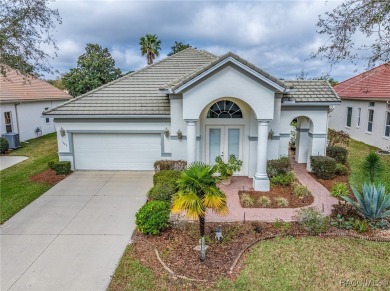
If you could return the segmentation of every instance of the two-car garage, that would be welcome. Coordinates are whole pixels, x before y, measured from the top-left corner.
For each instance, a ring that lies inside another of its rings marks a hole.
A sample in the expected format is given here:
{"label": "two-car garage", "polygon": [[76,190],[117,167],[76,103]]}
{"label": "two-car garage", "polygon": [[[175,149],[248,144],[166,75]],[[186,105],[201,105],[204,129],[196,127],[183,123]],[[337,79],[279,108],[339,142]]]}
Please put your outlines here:
{"label": "two-car garage", "polygon": [[162,147],[161,133],[73,133],[73,143],[74,165],[75,170],[153,170],[153,165],[155,161],[161,159]]}

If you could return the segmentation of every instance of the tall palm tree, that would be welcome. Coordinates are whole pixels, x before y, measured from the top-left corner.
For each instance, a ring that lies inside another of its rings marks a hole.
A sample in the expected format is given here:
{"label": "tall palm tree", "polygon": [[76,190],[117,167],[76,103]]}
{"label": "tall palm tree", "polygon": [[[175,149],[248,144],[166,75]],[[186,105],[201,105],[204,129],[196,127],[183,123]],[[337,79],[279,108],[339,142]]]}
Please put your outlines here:
{"label": "tall palm tree", "polygon": [[185,210],[187,218],[199,219],[199,227],[201,239],[201,253],[200,257],[201,261],[205,261],[205,217],[208,207],[218,214],[223,215],[228,213],[227,203],[225,194],[217,187],[218,179],[213,175],[216,171],[216,167],[214,166],[207,165],[201,162],[194,162],[183,172],[178,182],[177,181],[179,190],[173,197],[172,204],[172,212],[176,213]]}
{"label": "tall palm tree", "polygon": [[145,36],[141,37],[139,43],[141,52],[143,56],[146,55],[148,65],[149,65],[153,64],[153,60],[154,60],[156,56],[159,56],[159,50],[161,50],[161,42],[156,35],[146,34]]}

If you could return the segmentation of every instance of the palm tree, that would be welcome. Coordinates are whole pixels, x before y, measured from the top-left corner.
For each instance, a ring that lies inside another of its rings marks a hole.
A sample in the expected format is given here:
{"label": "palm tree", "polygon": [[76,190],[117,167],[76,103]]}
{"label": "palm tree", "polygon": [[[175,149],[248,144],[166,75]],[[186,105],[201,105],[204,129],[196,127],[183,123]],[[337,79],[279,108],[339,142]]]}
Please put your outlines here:
{"label": "palm tree", "polygon": [[176,213],[185,210],[187,218],[195,219],[199,219],[199,227],[201,239],[201,253],[200,257],[201,261],[205,261],[205,216],[208,208],[221,215],[225,215],[228,211],[226,197],[224,193],[217,187],[218,178],[214,176],[217,167],[208,165],[201,162],[194,162],[183,172],[178,182],[177,181],[179,190],[173,197],[172,204],[172,212]]}
{"label": "palm tree", "polygon": [[156,56],[159,56],[159,50],[161,50],[161,42],[156,35],[146,34],[145,36],[141,37],[139,43],[141,52],[143,56],[146,55],[148,65],[149,65],[153,64],[153,60],[154,60]]}

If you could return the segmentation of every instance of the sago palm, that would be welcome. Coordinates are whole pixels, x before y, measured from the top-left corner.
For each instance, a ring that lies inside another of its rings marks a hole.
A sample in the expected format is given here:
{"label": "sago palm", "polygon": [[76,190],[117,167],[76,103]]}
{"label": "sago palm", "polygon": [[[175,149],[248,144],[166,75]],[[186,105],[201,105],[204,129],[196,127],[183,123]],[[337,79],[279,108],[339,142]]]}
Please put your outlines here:
{"label": "sago palm", "polygon": [[186,211],[186,217],[193,219],[199,219],[199,227],[201,239],[201,254],[200,258],[203,262],[205,258],[205,216],[208,208],[220,215],[224,215],[228,213],[227,203],[225,194],[217,187],[218,178],[214,176],[216,170],[215,166],[211,166],[200,162],[194,162],[183,172],[178,182],[179,191],[173,196],[172,205],[172,212],[176,212]]}
{"label": "sago palm", "polygon": [[145,54],[147,59],[147,64],[149,65],[153,64],[153,62],[156,56],[159,56],[159,50],[161,50],[161,42],[156,35],[146,34],[145,36],[141,37],[139,42],[141,53],[144,57]]}

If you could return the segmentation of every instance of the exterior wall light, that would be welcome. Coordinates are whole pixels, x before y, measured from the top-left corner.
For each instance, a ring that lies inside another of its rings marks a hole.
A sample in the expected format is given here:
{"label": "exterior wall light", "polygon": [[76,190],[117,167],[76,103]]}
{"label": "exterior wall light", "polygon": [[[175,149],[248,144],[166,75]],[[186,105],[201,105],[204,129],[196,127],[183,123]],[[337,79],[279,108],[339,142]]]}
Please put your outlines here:
{"label": "exterior wall light", "polygon": [[177,131],[177,137],[179,141],[180,139],[180,142],[183,138],[183,135],[180,129]]}
{"label": "exterior wall light", "polygon": [[66,133],[64,129],[61,127],[60,132],[61,137],[64,137]]}
{"label": "exterior wall light", "polygon": [[268,134],[268,140],[272,140],[273,136],[274,136],[274,133],[272,129],[271,129]]}
{"label": "exterior wall light", "polygon": [[170,134],[170,132],[168,128],[165,128],[163,132],[164,132],[165,137],[168,138]]}

